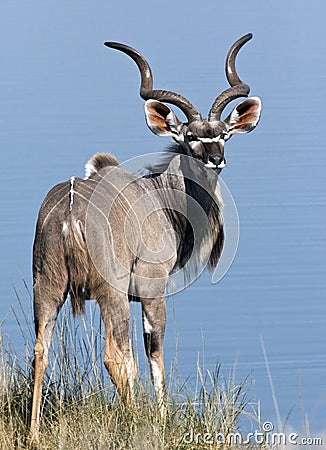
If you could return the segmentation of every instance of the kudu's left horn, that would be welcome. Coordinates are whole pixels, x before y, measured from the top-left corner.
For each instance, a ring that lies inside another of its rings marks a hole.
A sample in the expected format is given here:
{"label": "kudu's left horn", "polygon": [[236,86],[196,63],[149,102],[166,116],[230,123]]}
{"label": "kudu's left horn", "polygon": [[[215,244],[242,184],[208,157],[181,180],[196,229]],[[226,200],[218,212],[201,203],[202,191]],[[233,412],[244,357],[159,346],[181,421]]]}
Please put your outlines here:
{"label": "kudu's left horn", "polygon": [[242,97],[247,97],[250,91],[250,87],[246,84],[241,81],[238,75],[236,70],[235,63],[236,57],[239,51],[245,43],[252,39],[253,35],[250,33],[239,39],[233,44],[228,53],[225,66],[226,76],[231,87],[222,92],[216,99],[211,108],[208,117],[208,121],[219,121],[221,116],[222,112],[228,103],[237,98]]}
{"label": "kudu's left horn", "polygon": [[195,108],[186,98],[179,94],[173,92],[162,90],[153,90],[153,80],[151,68],[146,60],[138,51],[127,45],[115,42],[105,42],[105,46],[124,52],[134,60],[140,70],[141,78],[140,96],[145,100],[154,99],[172,104],[176,106],[182,110],[186,116],[189,122],[191,122],[197,119],[201,119],[201,116]]}

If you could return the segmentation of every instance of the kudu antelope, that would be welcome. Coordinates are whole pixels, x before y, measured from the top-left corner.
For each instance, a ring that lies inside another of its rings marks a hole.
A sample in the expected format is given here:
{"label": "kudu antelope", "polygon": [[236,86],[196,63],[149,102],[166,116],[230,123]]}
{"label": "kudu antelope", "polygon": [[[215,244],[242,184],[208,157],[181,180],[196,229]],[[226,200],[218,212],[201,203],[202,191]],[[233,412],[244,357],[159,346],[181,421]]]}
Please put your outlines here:
{"label": "kudu antelope", "polygon": [[[222,111],[231,101],[249,94],[249,87],[240,80],[235,67],[236,54],[253,35],[249,34],[236,41],[226,57],[226,76],[231,87],[222,92],[215,100],[205,120],[187,99],[174,92],[153,89],[151,69],[144,57],[131,47],[119,43],[107,42],[105,46],[125,52],[137,64],[141,77],[140,95],[144,100],[147,125],[153,133],[162,136],[171,136],[175,143],[164,168],[145,177],[138,177],[124,170],[113,156],[106,154],[97,154],[86,164],[86,179],[73,178],[56,186],[49,192],[40,209],[33,250],[34,306],[36,341],[34,352],[34,386],[31,425],[32,440],[37,440],[39,427],[42,386],[48,362],[48,353],[54,327],[58,313],[69,293],[74,314],[83,314],[85,299],[97,299],[106,331],[105,359],[104,363],[117,390],[122,396],[131,397],[136,369],[132,353],[129,330],[129,301],[141,301],[145,350],[149,361],[152,379],[159,403],[164,403],[164,380],[163,343],[166,315],[165,295],[167,283],[172,272],[179,269],[187,272],[188,268],[204,263],[210,269],[216,267],[222,250],[224,238],[217,175],[225,165],[224,144],[234,134],[251,132],[259,121],[261,103],[258,97],[248,98],[237,105],[225,120],[221,120]],[[177,106],[187,116],[187,123],[182,123],[166,103]]]}

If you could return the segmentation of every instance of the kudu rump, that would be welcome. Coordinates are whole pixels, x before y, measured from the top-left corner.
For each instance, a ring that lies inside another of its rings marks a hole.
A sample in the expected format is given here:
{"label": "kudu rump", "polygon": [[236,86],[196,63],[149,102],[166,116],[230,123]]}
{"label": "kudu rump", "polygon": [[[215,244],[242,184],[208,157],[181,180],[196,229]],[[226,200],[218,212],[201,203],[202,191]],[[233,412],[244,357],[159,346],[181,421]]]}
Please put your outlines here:
{"label": "kudu rump", "polygon": [[[129,302],[133,300],[141,302],[145,350],[149,361],[152,379],[159,403],[164,404],[164,380],[163,341],[166,317],[165,293],[169,278],[178,271],[193,279],[206,265],[210,270],[216,267],[222,250],[224,239],[221,210],[222,206],[218,183],[218,174],[225,165],[224,144],[233,134],[251,132],[259,121],[261,103],[258,97],[248,98],[237,105],[225,120],[221,120],[222,111],[230,101],[249,95],[249,87],[240,80],[235,67],[236,56],[241,47],[253,37],[250,33],[236,41],[229,51],[226,61],[226,74],[230,87],[217,96],[205,120],[186,98],[173,92],[153,89],[151,68],[143,56],[131,47],[119,43],[107,42],[106,46],[122,51],[132,58],[138,66],[141,76],[140,96],[144,99],[147,125],[153,133],[162,136],[171,136],[175,142],[160,168],[153,168],[148,176],[137,176],[124,170],[113,156],[106,154],[97,154],[86,164],[86,179],[73,178],[56,186],[49,192],[40,209],[33,250],[34,306],[36,341],[34,352],[34,385],[31,426],[31,438],[37,441],[39,426],[42,385],[48,361],[48,353],[54,327],[58,313],[69,293],[74,314],[84,313],[85,299],[97,299],[106,331],[106,341],[104,363],[118,392],[127,398],[131,398],[136,370],[129,333],[130,315]],[[188,122],[183,124],[166,103],[175,105],[186,115]]]}

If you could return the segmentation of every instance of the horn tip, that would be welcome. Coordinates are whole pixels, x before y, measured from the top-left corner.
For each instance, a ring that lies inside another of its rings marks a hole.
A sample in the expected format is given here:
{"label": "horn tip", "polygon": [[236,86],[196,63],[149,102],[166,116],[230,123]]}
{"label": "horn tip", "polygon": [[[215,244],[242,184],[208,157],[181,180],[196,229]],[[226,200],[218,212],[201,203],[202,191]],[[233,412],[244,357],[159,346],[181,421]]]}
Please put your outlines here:
{"label": "horn tip", "polygon": [[244,35],[242,39],[246,42],[252,39],[253,37],[253,33],[246,33],[248,34]]}
{"label": "horn tip", "polygon": [[129,48],[129,47],[125,45],[118,42],[108,41],[103,44],[107,47],[123,51],[125,49]]}
{"label": "horn tip", "polygon": [[108,47],[113,48],[115,43],[113,42],[104,42],[104,45]]}

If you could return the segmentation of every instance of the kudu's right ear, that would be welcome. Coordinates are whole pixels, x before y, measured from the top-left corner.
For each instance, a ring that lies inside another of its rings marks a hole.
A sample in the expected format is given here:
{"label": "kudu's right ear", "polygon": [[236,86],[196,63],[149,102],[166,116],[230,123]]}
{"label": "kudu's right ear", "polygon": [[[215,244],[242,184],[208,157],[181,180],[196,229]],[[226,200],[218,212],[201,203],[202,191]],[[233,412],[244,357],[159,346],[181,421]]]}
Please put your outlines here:
{"label": "kudu's right ear", "polygon": [[160,136],[171,136],[177,139],[178,138],[182,123],[178,119],[172,110],[165,104],[155,100],[147,100],[145,104],[145,109],[146,121],[148,126],[153,133]]}

